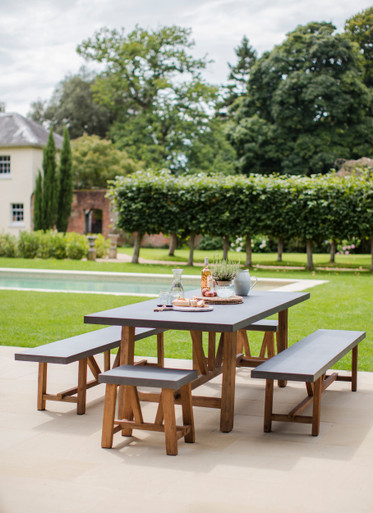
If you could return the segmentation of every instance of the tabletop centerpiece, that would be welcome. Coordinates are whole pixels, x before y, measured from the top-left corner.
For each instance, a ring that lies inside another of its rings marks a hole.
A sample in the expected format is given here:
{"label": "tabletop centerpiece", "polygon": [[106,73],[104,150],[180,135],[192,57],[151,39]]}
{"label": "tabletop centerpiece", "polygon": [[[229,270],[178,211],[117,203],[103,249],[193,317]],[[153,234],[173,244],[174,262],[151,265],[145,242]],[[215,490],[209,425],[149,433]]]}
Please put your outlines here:
{"label": "tabletop centerpiece", "polygon": [[234,291],[232,285],[233,280],[238,272],[240,267],[240,263],[233,262],[228,260],[222,259],[211,264],[211,269],[212,277],[216,285],[216,291],[219,297],[229,297],[233,295]]}

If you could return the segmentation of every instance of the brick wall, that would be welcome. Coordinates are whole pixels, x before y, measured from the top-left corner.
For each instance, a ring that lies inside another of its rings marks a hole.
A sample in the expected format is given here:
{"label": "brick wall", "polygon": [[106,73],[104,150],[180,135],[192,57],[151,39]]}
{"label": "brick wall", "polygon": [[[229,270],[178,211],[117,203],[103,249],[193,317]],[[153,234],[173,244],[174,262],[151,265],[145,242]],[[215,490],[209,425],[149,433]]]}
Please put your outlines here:
{"label": "brick wall", "polygon": [[67,232],[75,231],[74,232],[85,234],[86,230],[85,213],[91,209],[102,211],[102,229],[101,233],[106,237],[112,232],[114,215],[111,210],[111,205],[109,200],[105,197],[106,193],[106,190],[74,190],[71,212]]}

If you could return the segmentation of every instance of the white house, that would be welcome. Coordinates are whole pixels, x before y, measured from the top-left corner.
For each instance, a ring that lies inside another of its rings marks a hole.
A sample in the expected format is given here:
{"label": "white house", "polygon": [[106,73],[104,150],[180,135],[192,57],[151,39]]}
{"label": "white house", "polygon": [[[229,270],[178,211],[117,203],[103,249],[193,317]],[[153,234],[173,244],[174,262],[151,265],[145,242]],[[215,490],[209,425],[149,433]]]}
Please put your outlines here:
{"label": "white house", "polygon": [[[33,121],[15,113],[0,113],[0,231],[18,235],[20,230],[32,230],[32,197],[38,172],[42,170],[43,149],[47,143],[49,133],[44,127]],[[62,137],[54,133],[54,138],[57,151],[62,148]]]}

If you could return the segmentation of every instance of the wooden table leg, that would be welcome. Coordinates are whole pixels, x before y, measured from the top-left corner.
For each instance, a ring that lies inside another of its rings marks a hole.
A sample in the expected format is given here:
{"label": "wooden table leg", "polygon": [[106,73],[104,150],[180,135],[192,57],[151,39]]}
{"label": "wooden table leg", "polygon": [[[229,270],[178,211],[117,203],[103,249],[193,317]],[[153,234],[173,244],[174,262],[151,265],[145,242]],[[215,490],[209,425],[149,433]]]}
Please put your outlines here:
{"label": "wooden table leg", "polygon": [[[135,330],[135,327],[122,326],[122,334],[120,350],[120,365],[134,365]],[[124,418],[128,420],[133,420],[133,413],[130,399],[128,396],[125,386],[119,386],[118,403],[118,412],[119,418]],[[128,428],[122,429],[122,436],[132,436],[132,429]]]}
{"label": "wooden table leg", "polygon": [[235,382],[236,370],[236,359],[237,337],[237,331],[232,333],[224,333],[223,350],[223,367],[222,386],[221,411],[220,428],[222,432],[229,432],[233,429],[234,419]]}
{"label": "wooden table leg", "polygon": [[[288,347],[288,308],[279,312],[278,317],[278,321],[277,346],[277,351],[278,353],[284,350]],[[278,385],[281,387],[285,387],[287,383],[285,380],[279,380]]]}

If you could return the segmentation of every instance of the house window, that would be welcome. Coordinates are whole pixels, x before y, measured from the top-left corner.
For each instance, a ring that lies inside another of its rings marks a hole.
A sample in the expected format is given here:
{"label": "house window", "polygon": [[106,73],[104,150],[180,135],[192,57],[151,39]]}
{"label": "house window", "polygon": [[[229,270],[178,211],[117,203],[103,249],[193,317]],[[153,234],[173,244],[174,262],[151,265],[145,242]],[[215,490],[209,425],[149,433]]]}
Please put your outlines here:
{"label": "house window", "polygon": [[0,176],[9,175],[10,175],[10,156],[1,156],[0,154]]}
{"label": "house window", "polygon": [[12,204],[11,207],[11,221],[13,224],[18,223],[22,223],[23,225],[24,217],[24,205],[20,203],[16,203],[18,204]]}

